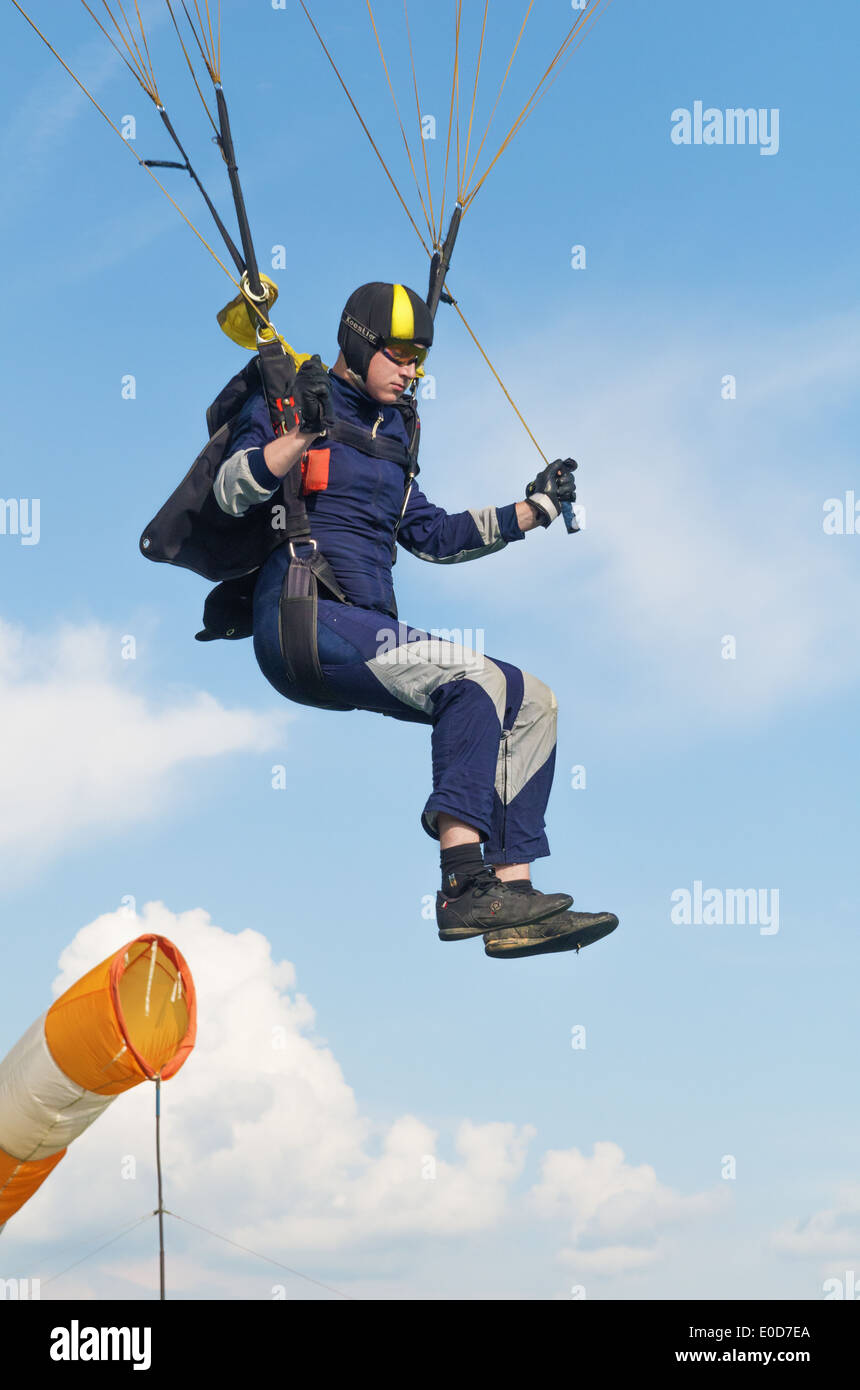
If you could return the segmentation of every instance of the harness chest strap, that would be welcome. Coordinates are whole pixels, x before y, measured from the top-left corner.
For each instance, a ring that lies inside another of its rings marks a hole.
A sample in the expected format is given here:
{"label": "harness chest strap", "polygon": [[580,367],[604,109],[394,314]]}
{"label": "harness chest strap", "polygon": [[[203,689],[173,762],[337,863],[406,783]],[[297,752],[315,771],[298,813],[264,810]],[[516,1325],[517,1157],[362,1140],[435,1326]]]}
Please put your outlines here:
{"label": "harness chest strap", "polygon": [[[405,474],[405,491],[392,537],[392,564],[396,562],[398,533],[405,514],[415,477],[420,470],[417,463],[420,427],[419,417],[413,406],[404,404],[402,412],[410,435],[409,445],[399,440],[384,436],[380,437],[361,427],[340,419],[332,420],[326,430],[325,440],[346,444],[371,457],[382,458],[400,465]],[[290,510],[296,514],[297,526],[285,528],[285,539],[310,536],[310,529],[302,494],[325,490],[329,484],[330,448],[324,447],[309,450],[303,458],[301,468],[302,486],[293,490],[290,500]]]}

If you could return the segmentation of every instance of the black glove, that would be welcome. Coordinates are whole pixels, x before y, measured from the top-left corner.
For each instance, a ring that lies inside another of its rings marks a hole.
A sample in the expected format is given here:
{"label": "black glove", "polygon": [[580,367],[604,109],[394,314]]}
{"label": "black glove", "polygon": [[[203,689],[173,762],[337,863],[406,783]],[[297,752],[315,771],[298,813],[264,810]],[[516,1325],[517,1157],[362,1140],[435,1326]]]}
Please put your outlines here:
{"label": "black glove", "polygon": [[[332,415],[332,408],[329,378],[319,356],[314,355],[302,365],[296,376],[288,399],[285,403],[291,410],[299,430],[304,433],[311,433],[321,436],[325,434]],[[290,417],[288,409],[287,414],[288,421]]]}
{"label": "black glove", "polygon": [[526,489],[526,498],[534,508],[540,524],[547,528],[560,514],[563,503],[572,504],[576,498],[576,491],[573,473],[578,465],[574,459],[558,459],[546,467]]}

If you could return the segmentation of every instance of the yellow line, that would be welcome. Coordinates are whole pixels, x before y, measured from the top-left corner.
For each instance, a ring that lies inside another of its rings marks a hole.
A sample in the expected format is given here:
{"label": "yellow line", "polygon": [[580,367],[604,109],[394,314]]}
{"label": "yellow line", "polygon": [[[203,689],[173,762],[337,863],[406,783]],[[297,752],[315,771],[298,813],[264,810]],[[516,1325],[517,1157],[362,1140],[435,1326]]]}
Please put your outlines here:
{"label": "yellow line", "polygon": [[408,15],[408,7],[407,0],[403,1],[413,79],[413,83],[421,144],[430,214],[432,243],[436,245],[441,232],[441,224],[437,233],[433,204],[432,189],[427,154],[427,142],[423,137],[421,107],[412,41]]}
{"label": "yellow line", "polygon": [[408,218],[429,257],[433,256],[416,222],[381,154],[368,128],[315,23],[304,0],[298,0],[318,40],[354,111]]}
{"label": "yellow line", "polygon": [[397,118],[418,195],[431,241],[434,239],[433,227],[425,205],[421,189],[399,108],[372,8],[371,0],[366,0],[367,7],[381,60],[385,73]]}
{"label": "yellow line", "polygon": [[[134,77],[152,99],[157,103],[160,98],[154,80],[151,86],[136,66],[122,51],[114,39],[90,7],[86,0],[81,0],[83,6]],[[128,46],[120,33],[121,40],[130,54]]]}
{"label": "yellow line", "polygon": [[[529,113],[530,116],[544,98],[553,84],[567,65],[575,52],[584,40],[586,25],[583,25],[583,31],[576,44],[572,45],[568,52],[566,52],[549,81],[536,99]],[[600,4],[604,5],[603,14],[612,2],[612,0],[597,0],[592,9],[588,12],[589,22],[593,22],[599,10]]]}
{"label": "yellow line", "polygon": [[602,0],[597,0],[594,5],[580,14],[556,52],[515,121],[490,164],[466,200],[464,206],[469,206],[486,179],[514,138],[521,126],[532,112],[544,93],[547,86],[551,84],[548,80],[562,58],[580,44],[573,44],[573,39],[578,29],[585,24],[586,20],[592,21],[599,9]]}
{"label": "yellow line", "polygon": [[148,43],[142,17],[139,9],[138,0],[135,0],[135,10],[137,14],[141,35],[141,39],[145,49],[149,73],[152,79],[153,85],[155,85],[155,75]]}
{"label": "yellow line", "polygon": [[455,91],[456,113],[455,130],[456,146],[457,184],[457,202],[462,204],[460,142],[460,111],[459,98],[460,90],[459,55],[459,44],[462,13],[462,0],[458,0],[457,37],[457,60],[455,64]]}
{"label": "yellow line", "polygon": [[126,26],[131,43],[123,38],[121,27],[115,17],[111,12],[106,0],[102,1],[116,28],[119,35],[127,45],[131,54],[133,48],[137,63],[143,73],[148,72],[136,40],[130,23],[125,13],[121,0],[117,0],[118,6]]}
{"label": "yellow line", "polygon": [[534,0],[529,0],[529,5],[504,75],[485,131],[465,183],[464,192],[468,193],[468,188],[479,160],[492,125],[498,105],[514,62],[524,32],[534,4]]}
{"label": "yellow line", "polygon": [[547,458],[504,384],[499,374],[496,370],[452,294],[456,311],[477,348],[496,380],[527,434],[545,463],[549,463]]}
{"label": "yellow line", "polygon": [[180,30],[172,7],[171,0],[164,0],[174,25],[178,40],[185,58],[193,81],[216,137],[220,134],[210,111],[204,95],[197,79],[196,74]]}
{"label": "yellow line", "polygon": [[468,163],[479,80],[486,32],[487,17],[489,5],[489,0],[485,0],[483,20],[473,92],[465,151],[463,157],[463,166],[460,172],[458,181],[461,181]]}
{"label": "yellow line", "polygon": [[445,218],[445,208],[447,192],[449,161],[450,155],[454,108],[454,97],[457,75],[459,56],[459,38],[460,22],[459,13],[455,22],[455,48],[452,81],[445,163],[442,190],[442,198],[439,225],[439,236],[441,236]]}

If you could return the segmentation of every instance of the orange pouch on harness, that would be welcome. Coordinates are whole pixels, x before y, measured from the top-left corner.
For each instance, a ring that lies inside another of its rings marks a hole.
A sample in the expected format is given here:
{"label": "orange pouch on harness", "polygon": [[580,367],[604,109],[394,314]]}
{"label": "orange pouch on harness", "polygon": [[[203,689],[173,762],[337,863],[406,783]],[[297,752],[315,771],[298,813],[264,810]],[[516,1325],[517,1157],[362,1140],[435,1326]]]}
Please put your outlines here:
{"label": "orange pouch on harness", "polygon": [[330,449],[314,449],[307,451],[302,460],[302,489],[303,493],[325,490],[328,486],[329,479]]}

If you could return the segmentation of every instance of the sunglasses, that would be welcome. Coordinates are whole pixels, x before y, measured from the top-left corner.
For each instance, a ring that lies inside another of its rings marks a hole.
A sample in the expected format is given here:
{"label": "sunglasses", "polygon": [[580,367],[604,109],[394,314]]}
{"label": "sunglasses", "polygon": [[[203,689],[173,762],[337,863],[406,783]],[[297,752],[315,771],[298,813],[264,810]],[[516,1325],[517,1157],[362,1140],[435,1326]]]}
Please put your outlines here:
{"label": "sunglasses", "polygon": [[406,366],[414,363],[420,367],[424,362],[430,349],[426,346],[401,340],[387,340],[380,350],[386,358],[400,366]]}

